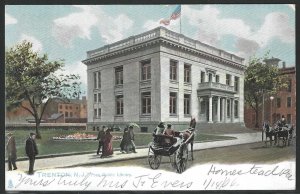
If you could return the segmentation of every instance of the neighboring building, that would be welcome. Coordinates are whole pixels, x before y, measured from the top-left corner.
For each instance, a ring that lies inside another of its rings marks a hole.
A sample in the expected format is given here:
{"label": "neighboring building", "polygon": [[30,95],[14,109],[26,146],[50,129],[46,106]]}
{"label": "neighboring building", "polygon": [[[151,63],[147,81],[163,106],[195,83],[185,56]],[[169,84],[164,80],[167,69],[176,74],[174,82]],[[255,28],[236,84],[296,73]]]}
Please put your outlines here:
{"label": "neighboring building", "polygon": [[[286,119],[288,124],[292,124],[296,125],[296,71],[295,67],[286,67],[285,62],[282,62],[282,66],[280,69],[281,74],[287,76],[288,82],[288,88],[280,91],[275,95],[273,95],[271,99],[269,95],[265,97],[264,113],[264,120],[269,121],[272,125],[277,121],[284,115]],[[245,121],[246,127],[253,128],[255,127],[256,120],[255,119],[255,112],[252,108],[245,106]],[[263,122],[262,119],[262,111],[259,111],[258,120],[259,127],[261,127]],[[275,58],[270,59],[271,64],[278,66],[280,60]],[[259,108],[262,110],[262,107]]]}
{"label": "neighboring building", "polygon": [[[58,104],[58,113],[64,114],[65,122],[70,122],[70,121],[74,122],[86,122],[87,114],[87,110],[86,105],[87,107],[87,101],[85,96],[83,96],[81,100],[79,99],[71,99],[68,101],[60,101]],[[69,121],[67,120],[71,120]]]}
{"label": "neighboring building", "polygon": [[[87,118],[87,101],[85,96],[83,96],[81,100],[79,99],[72,99],[68,101],[67,100],[55,99],[51,99],[48,104],[44,112],[42,119],[43,122],[60,122],[58,123],[65,122],[86,122]],[[6,112],[6,122],[11,123],[20,123],[35,122],[34,118],[28,111],[21,107],[17,107],[11,110],[7,111]],[[30,105],[28,101],[23,101],[22,104],[23,106],[29,108],[31,111],[31,109]],[[60,117],[56,119],[53,118],[53,116],[58,116],[57,112],[58,113],[60,113],[64,115],[62,120]]]}
{"label": "neighboring building", "polygon": [[175,125],[187,125],[193,115],[198,122],[209,123],[231,123],[244,124],[244,73],[245,67],[243,63],[244,59],[227,52],[205,44],[169,30],[162,26],[152,30],[88,52],[87,58],[82,62],[87,65],[88,89],[88,129],[99,125],[124,124],[130,122],[136,122],[142,126],[142,131],[147,131],[147,127],[152,127],[160,121],[169,122]]}

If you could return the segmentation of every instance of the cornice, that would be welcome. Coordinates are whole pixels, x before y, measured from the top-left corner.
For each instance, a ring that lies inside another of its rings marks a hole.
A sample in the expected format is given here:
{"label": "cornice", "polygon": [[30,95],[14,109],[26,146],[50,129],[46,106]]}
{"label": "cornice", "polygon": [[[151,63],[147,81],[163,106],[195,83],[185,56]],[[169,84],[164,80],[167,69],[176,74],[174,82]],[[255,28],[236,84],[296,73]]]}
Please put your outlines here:
{"label": "cornice", "polygon": [[246,66],[227,59],[208,53],[204,51],[187,46],[177,42],[174,42],[170,40],[163,37],[157,37],[157,38],[135,45],[134,45],[114,51],[100,55],[89,58],[82,61],[84,64],[88,65],[93,64],[97,62],[109,59],[113,57],[121,56],[127,53],[151,46],[156,45],[162,45],[173,48],[182,50],[196,56],[199,56],[206,59],[211,60],[225,64],[244,70],[246,69]]}

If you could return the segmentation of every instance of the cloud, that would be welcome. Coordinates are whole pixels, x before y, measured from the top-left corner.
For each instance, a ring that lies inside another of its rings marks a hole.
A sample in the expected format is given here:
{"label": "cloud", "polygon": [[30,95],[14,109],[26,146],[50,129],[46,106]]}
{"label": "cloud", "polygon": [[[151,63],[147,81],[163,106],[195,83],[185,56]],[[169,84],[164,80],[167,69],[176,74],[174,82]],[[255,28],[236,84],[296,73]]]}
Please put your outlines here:
{"label": "cloud", "polygon": [[188,13],[183,15],[183,17],[187,18],[190,25],[194,26],[198,28],[198,33],[196,33],[197,39],[203,42],[216,44],[220,40],[223,35],[233,35],[239,37],[246,37],[250,35],[250,27],[244,23],[244,21],[240,19],[230,18],[221,18],[220,11],[216,8],[210,5],[206,5],[200,10],[194,9],[187,5],[183,6],[184,12],[182,13]]}
{"label": "cloud", "polygon": [[261,46],[265,46],[271,39],[276,37],[280,39],[282,42],[289,43],[293,43],[295,40],[295,29],[289,26],[289,19],[288,15],[285,14],[280,12],[272,12],[274,13],[269,13],[265,18],[263,25],[261,27],[253,37],[260,45]]}
{"label": "cloud", "polygon": [[10,15],[6,13],[5,14],[5,25],[14,24],[18,23],[17,22],[17,19],[16,19]]}
{"label": "cloud", "polygon": [[83,62],[78,61],[73,63],[65,65],[62,70],[59,70],[54,73],[57,75],[62,75],[60,74],[66,75],[75,74],[80,76],[80,80],[82,84],[81,86],[82,92],[85,92],[87,88],[87,74],[86,69],[87,71],[87,66],[82,63]]}
{"label": "cloud", "polygon": [[210,5],[206,5],[200,10],[195,9],[188,5],[184,5],[183,7],[185,11],[182,13],[188,13],[183,15],[187,20],[189,24],[198,28],[197,32],[194,38],[202,42],[218,47],[219,42],[224,35],[233,35],[235,38],[235,45],[236,53],[240,56],[247,57],[254,54],[257,50],[267,45],[273,38],[277,38],[285,43],[295,43],[295,29],[290,26],[289,16],[287,14],[279,12],[273,12],[266,15],[263,21],[261,26],[255,31],[241,19],[231,18],[222,18],[218,9]]}
{"label": "cloud", "polygon": [[249,57],[254,55],[260,47],[258,43],[256,41],[250,40],[243,38],[238,38],[235,43],[235,48],[236,48],[238,52],[236,53],[237,55],[242,57],[246,59],[246,61]]}
{"label": "cloud", "polygon": [[133,21],[124,14],[121,14],[115,17],[111,17],[102,11],[101,6],[79,5],[73,6],[81,10],[80,12],[72,13],[64,17],[60,18],[54,20],[53,34],[59,43],[66,47],[72,46],[72,41],[76,38],[86,39],[90,40],[93,27],[97,27],[101,37],[103,38],[106,43],[109,43],[120,40],[124,38],[125,32],[132,27]]}
{"label": "cloud", "polygon": [[21,34],[21,37],[19,42],[21,42],[25,40],[31,42],[33,44],[32,49],[33,51],[37,52],[42,50],[43,48],[43,46],[41,42],[37,39],[35,37],[24,34]]}

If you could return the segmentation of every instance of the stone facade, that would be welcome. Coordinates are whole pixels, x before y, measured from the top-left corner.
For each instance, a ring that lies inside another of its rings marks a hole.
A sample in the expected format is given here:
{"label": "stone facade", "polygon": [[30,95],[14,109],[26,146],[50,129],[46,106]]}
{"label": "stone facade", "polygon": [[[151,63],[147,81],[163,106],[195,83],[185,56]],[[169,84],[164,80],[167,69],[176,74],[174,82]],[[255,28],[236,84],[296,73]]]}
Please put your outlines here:
{"label": "stone facade", "polygon": [[88,89],[87,93],[89,99],[87,103],[88,109],[88,128],[100,125],[124,125],[129,122],[137,122],[145,130],[150,127],[149,132],[160,121],[173,123],[178,128],[186,127],[192,116],[196,118],[197,122],[214,123],[244,123],[244,74],[245,66],[242,58],[192,39],[171,31],[163,27],[160,27],[152,30],[88,52],[87,57],[83,62],[87,65]]}

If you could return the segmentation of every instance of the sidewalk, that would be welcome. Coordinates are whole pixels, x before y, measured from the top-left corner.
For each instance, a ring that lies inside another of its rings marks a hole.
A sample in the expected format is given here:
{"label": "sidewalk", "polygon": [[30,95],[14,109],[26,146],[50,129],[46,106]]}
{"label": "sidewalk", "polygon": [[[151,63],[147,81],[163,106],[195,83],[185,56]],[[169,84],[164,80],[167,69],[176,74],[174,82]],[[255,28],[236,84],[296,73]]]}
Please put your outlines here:
{"label": "sidewalk", "polygon": [[[101,158],[94,153],[85,154],[77,155],[72,155],[61,157],[46,158],[36,159],[35,162],[35,170],[48,169],[68,167],[85,166],[90,166],[103,163],[108,163],[118,161],[133,159],[143,158],[147,157],[148,153],[148,148],[140,148],[142,149],[137,149],[137,153],[122,154],[120,151],[114,151],[113,156],[105,158]],[[261,131],[256,133],[230,134],[225,134],[229,136],[235,137],[238,139],[209,142],[194,143],[194,150],[198,150],[214,148],[243,144],[252,143],[261,141]],[[18,170],[23,171],[28,171],[29,161],[17,161]],[[7,163],[5,167],[7,169]]]}

